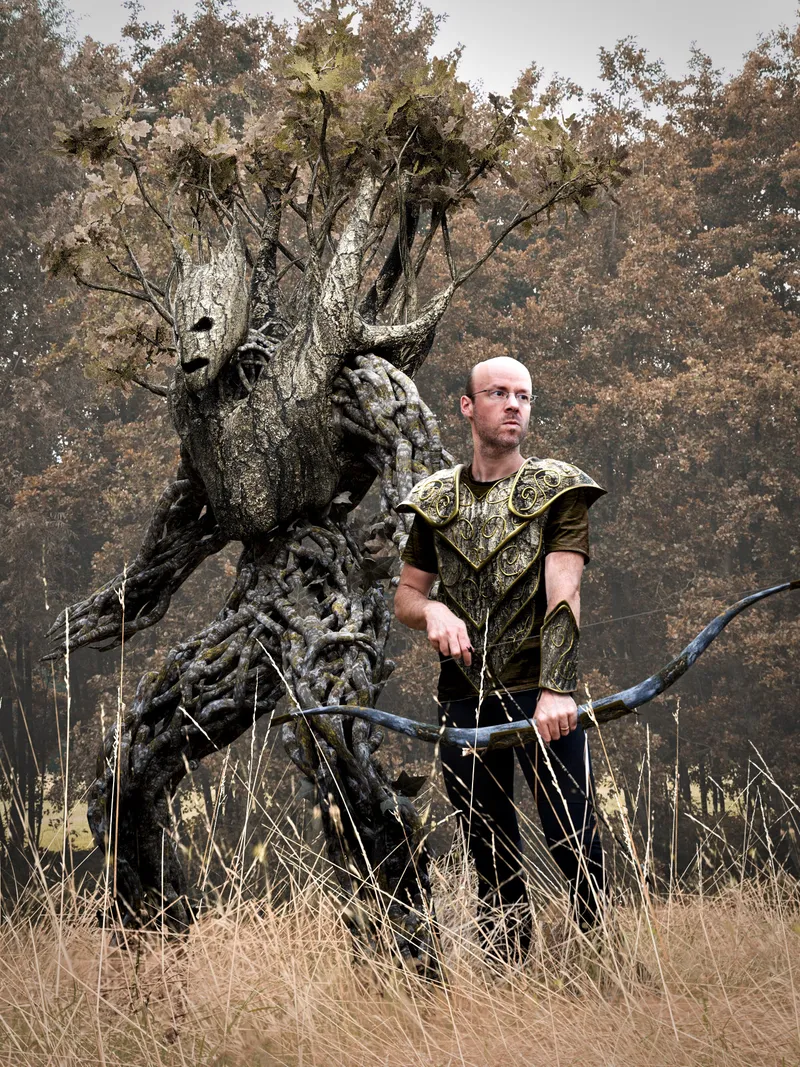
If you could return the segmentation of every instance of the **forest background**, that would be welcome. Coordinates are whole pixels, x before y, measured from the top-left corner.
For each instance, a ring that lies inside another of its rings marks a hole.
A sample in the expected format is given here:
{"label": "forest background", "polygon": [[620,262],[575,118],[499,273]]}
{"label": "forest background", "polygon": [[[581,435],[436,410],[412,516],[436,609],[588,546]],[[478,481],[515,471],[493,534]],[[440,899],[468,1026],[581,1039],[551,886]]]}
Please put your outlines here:
{"label": "forest background", "polygon": [[[565,76],[545,83],[535,65],[527,73],[545,114],[559,114],[576,134],[625,147],[627,178],[619,192],[587,215],[558,216],[526,233],[518,231],[455,298],[417,382],[422,396],[440,417],[446,446],[462,457],[469,442],[456,408],[468,368],[479,359],[511,353],[530,365],[536,394],[527,452],[570,459],[610,491],[592,511],[593,562],[585,575],[581,683],[594,698],[630,684],[661,666],[723,606],[756,589],[798,576],[797,498],[800,151],[800,30],[792,26],[755,42],[739,73],[726,78],[697,50],[687,75],[677,78],[628,39],[601,51],[602,88],[585,94]],[[256,101],[268,99],[272,67],[287,47],[292,28],[211,1],[166,28],[141,22],[135,6],[118,46],[71,38],[64,8],[44,0],[0,0],[0,399],[0,848],[10,871],[35,848],[59,856],[66,808],[75,863],[82,870],[89,841],[82,812],[102,729],[148,665],[213,617],[235,572],[235,548],[206,563],[174,598],[167,619],[114,653],[84,651],[65,665],[43,663],[44,634],[60,610],[118,572],[135,554],[152,505],[177,462],[177,442],[162,399],[141,385],[167,381],[163,340],[118,297],[77,287],[46,254],[55,216],[68,210],[83,173],[59,151],[59,130],[136,90],[156,114],[225,115],[235,130]],[[607,830],[622,833],[622,811],[646,843],[645,864],[695,880],[716,870],[734,848],[759,869],[760,847],[797,875],[800,847],[784,793],[796,798],[800,734],[793,667],[800,634],[796,601],[779,597],[738,620],[692,674],[647,713],[603,729],[608,761],[599,771],[604,794],[612,773],[621,790],[606,807]],[[213,822],[219,867],[239,847],[274,890],[282,877],[273,835],[314,848],[318,829],[283,753],[260,723],[257,733],[200,765],[182,790],[181,838],[194,871],[210,877],[206,830]],[[392,643],[397,668],[380,703],[403,714],[433,719],[436,664],[424,638],[397,627]],[[432,50],[437,20],[401,0],[375,0],[361,12],[375,55],[390,61]],[[392,737],[383,750],[396,769],[429,776],[427,804],[439,850],[448,847],[451,823],[431,751]],[[481,222],[503,212],[499,196],[461,214],[453,236],[455,250],[479,246]],[[224,160],[226,126],[211,124],[208,135]],[[745,838],[756,814],[763,831],[758,844]],[[258,753],[259,781],[252,781],[252,752]]]}

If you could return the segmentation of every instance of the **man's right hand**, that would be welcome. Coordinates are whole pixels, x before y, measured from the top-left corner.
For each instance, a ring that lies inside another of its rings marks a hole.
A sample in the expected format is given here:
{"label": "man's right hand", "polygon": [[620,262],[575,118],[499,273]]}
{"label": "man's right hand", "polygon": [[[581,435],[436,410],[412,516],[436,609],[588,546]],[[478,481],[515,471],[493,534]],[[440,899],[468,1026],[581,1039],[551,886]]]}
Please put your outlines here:
{"label": "man's right hand", "polygon": [[397,618],[406,625],[418,630],[426,630],[431,645],[444,656],[462,659],[466,666],[470,666],[472,661],[472,648],[465,625],[445,604],[428,599],[437,574],[421,570],[405,562],[395,595],[394,607]]}
{"label": "man's right hand", "polygon": [[465,666],[470,666],[472,661],[472,647],[465,624],[445,605],[435,601],[428,601],[425,608],[425,620],[428,638],[432,646],[443,656],[463,660]]}

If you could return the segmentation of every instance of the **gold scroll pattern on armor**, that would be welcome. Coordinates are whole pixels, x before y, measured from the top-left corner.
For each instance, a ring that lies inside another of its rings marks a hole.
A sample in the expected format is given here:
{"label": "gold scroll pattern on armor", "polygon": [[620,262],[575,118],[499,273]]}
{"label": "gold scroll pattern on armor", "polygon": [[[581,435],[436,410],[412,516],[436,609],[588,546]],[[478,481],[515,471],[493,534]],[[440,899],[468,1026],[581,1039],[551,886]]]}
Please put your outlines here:
{"label": "gold scroll pattern on armor", "polygon": [[[458,472],[461,468],[454,468],[441,471],[425,479],[414,487],[410,500],[427,521],[437,526],[450,521],[458,506]],[[399,508],[404,510],[408,505],[405,501]]]}
{"label": "gold scroll pattern on armor", "polygon": [[[458,509],[455,518],[438,532],[475,570],[482,568],[502,550],[499,565],[511,584],[526,568],[531,559],[523,548],[508,543],[530,524],[525,519],[514,516],[508,508],[514,479],[510,477],[497,482],[482,497],[476,497],[467,484],[458,485]],[[497,595],[503,595],[504,590],[497,588]]]}
{"label": "gold scroll pattern on armor", "polygon": [[573,693],[577,687],[577,669],[579,634],[578,626],[571,608],[566,601],[561,601],[545,618],[541,631],[541,650],[540,687],[563,693]]}
{"label": "gold scroll pattern on armor", "polygon": [[506,509],[510,484],[507,479],[502,504],[505,514],[485,516],[484,508],[498,508],[498,501],[476,500],[462,485],[462,507],[467,494],[471,497],[464,512],[468,522],[461,522],[462,514],[444,530],[437,530],[435,536],[440,582],[439,597],[465,623],[472,646],[478,654],[469,668],[459,661],[458,665],[477,689],[495,686],[505,665],[530,633],[533,620],[533,600],[540,583],[543,516],[518,522]]}
{"label": "gold scroll pattern on armor", "polygon": [[460,659],[455,661],[477,691],[487,691],[496,687],[508,661],[530,635],[533,623],[533,599],[540,584],[541,556],[533,564],[523,578],[504,600],[483,621],[483,626],[477,626],[465,614],[461,605],[450,596],[445,588],[440,585],[439,599],[464,621],[471,644],[474,651],[472,663],[468,668]]}
{"label": "gold scroll pattern on armor", "polygon": [[[539,518],[519,525],[516,538],[475,567],[456,547],[442,531],[436,531],[435,540],[440,582],[440,586],[459,607],[459,616],[483,631],[487,614],[497,614],[506,602],[514,605],[520,595],[521,579],[532,570],[538,572],[537,564],[542,544],[542,522]],[[513,613],[521,607],[521,602]]]}
{"label": "gold scroll pattern on armor", "polygon": [[510,510],[517,516],[524,517],[536,515],[550,505],[555,498],[567,490],[580,487],[588,491],[592,500],[604,492],[595,481],[578,468],[568,463],[553,459],[542,460],[527,460],[520,469],[512,487],[510,498]]}

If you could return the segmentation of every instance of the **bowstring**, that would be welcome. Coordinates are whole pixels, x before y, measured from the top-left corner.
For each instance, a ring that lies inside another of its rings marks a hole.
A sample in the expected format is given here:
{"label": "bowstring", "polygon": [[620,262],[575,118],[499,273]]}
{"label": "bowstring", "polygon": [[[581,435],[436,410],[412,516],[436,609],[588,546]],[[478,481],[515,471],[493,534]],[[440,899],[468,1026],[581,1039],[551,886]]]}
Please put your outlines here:
{"label": "bowstring", "polygon": [[[635,613],[620,617],[608,618],[585,624],[580,627],[581,632],[593,627],[626,621],[632,619],[650,615],[661,612],[666,612],[673,609],[663,608],[659,608],[641,612]],[[515,639],[509,638],[497,642],[493,647],[498,648],[510,644],[515,643]],[[449,656],[445,657],[440,657],[440,664],[449,662],[461,659],[461,656]],[[481,656],[480,650],[471,649],[473,655]]]}

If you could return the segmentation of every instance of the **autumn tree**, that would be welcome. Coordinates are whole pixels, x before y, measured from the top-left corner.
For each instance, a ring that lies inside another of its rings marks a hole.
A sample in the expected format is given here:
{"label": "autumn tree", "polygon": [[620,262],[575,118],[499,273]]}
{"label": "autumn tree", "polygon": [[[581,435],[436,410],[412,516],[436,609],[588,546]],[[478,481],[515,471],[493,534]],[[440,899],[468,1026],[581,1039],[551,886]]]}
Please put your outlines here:
{"label": "autumn tree", "polygon": [[[75,543],[67,546],[59,510],[30,522],[19,496],[28,482],[50,468],[64,441],[65,413],[91,418],[86,407],[72,401],[84,392],[81,372],[63,372],[56,385],[40,372],[53,347],[67,340],[80,316],[80,301],[71,299],[71,286],[45,280],[36,240],[46,209],[64,190],[74,190],[78,180],[73,168],[53,152],[55,124],[79,116],[81,98],[108,87],[106,52],[89,44],[72,63],[68,54],[70,39],[65,12],[58,3],[11,2],[0,4],[0,53],[4,74],[0,88],[0,278],[5,315],[0,345],[0,433],[4,442],[0,459],[0,535],[5,549],[0,566],[0,757],[8,842],[15,853],[37,840],[41,824],[45,771],[57,748],[57,731],[47,687],[52,671],[40,668],[42,626],[47,627],[50,599],[59,599],[82,553]],[[81,692],[86,670],[79,667],[74,678],[76,692]]]}

